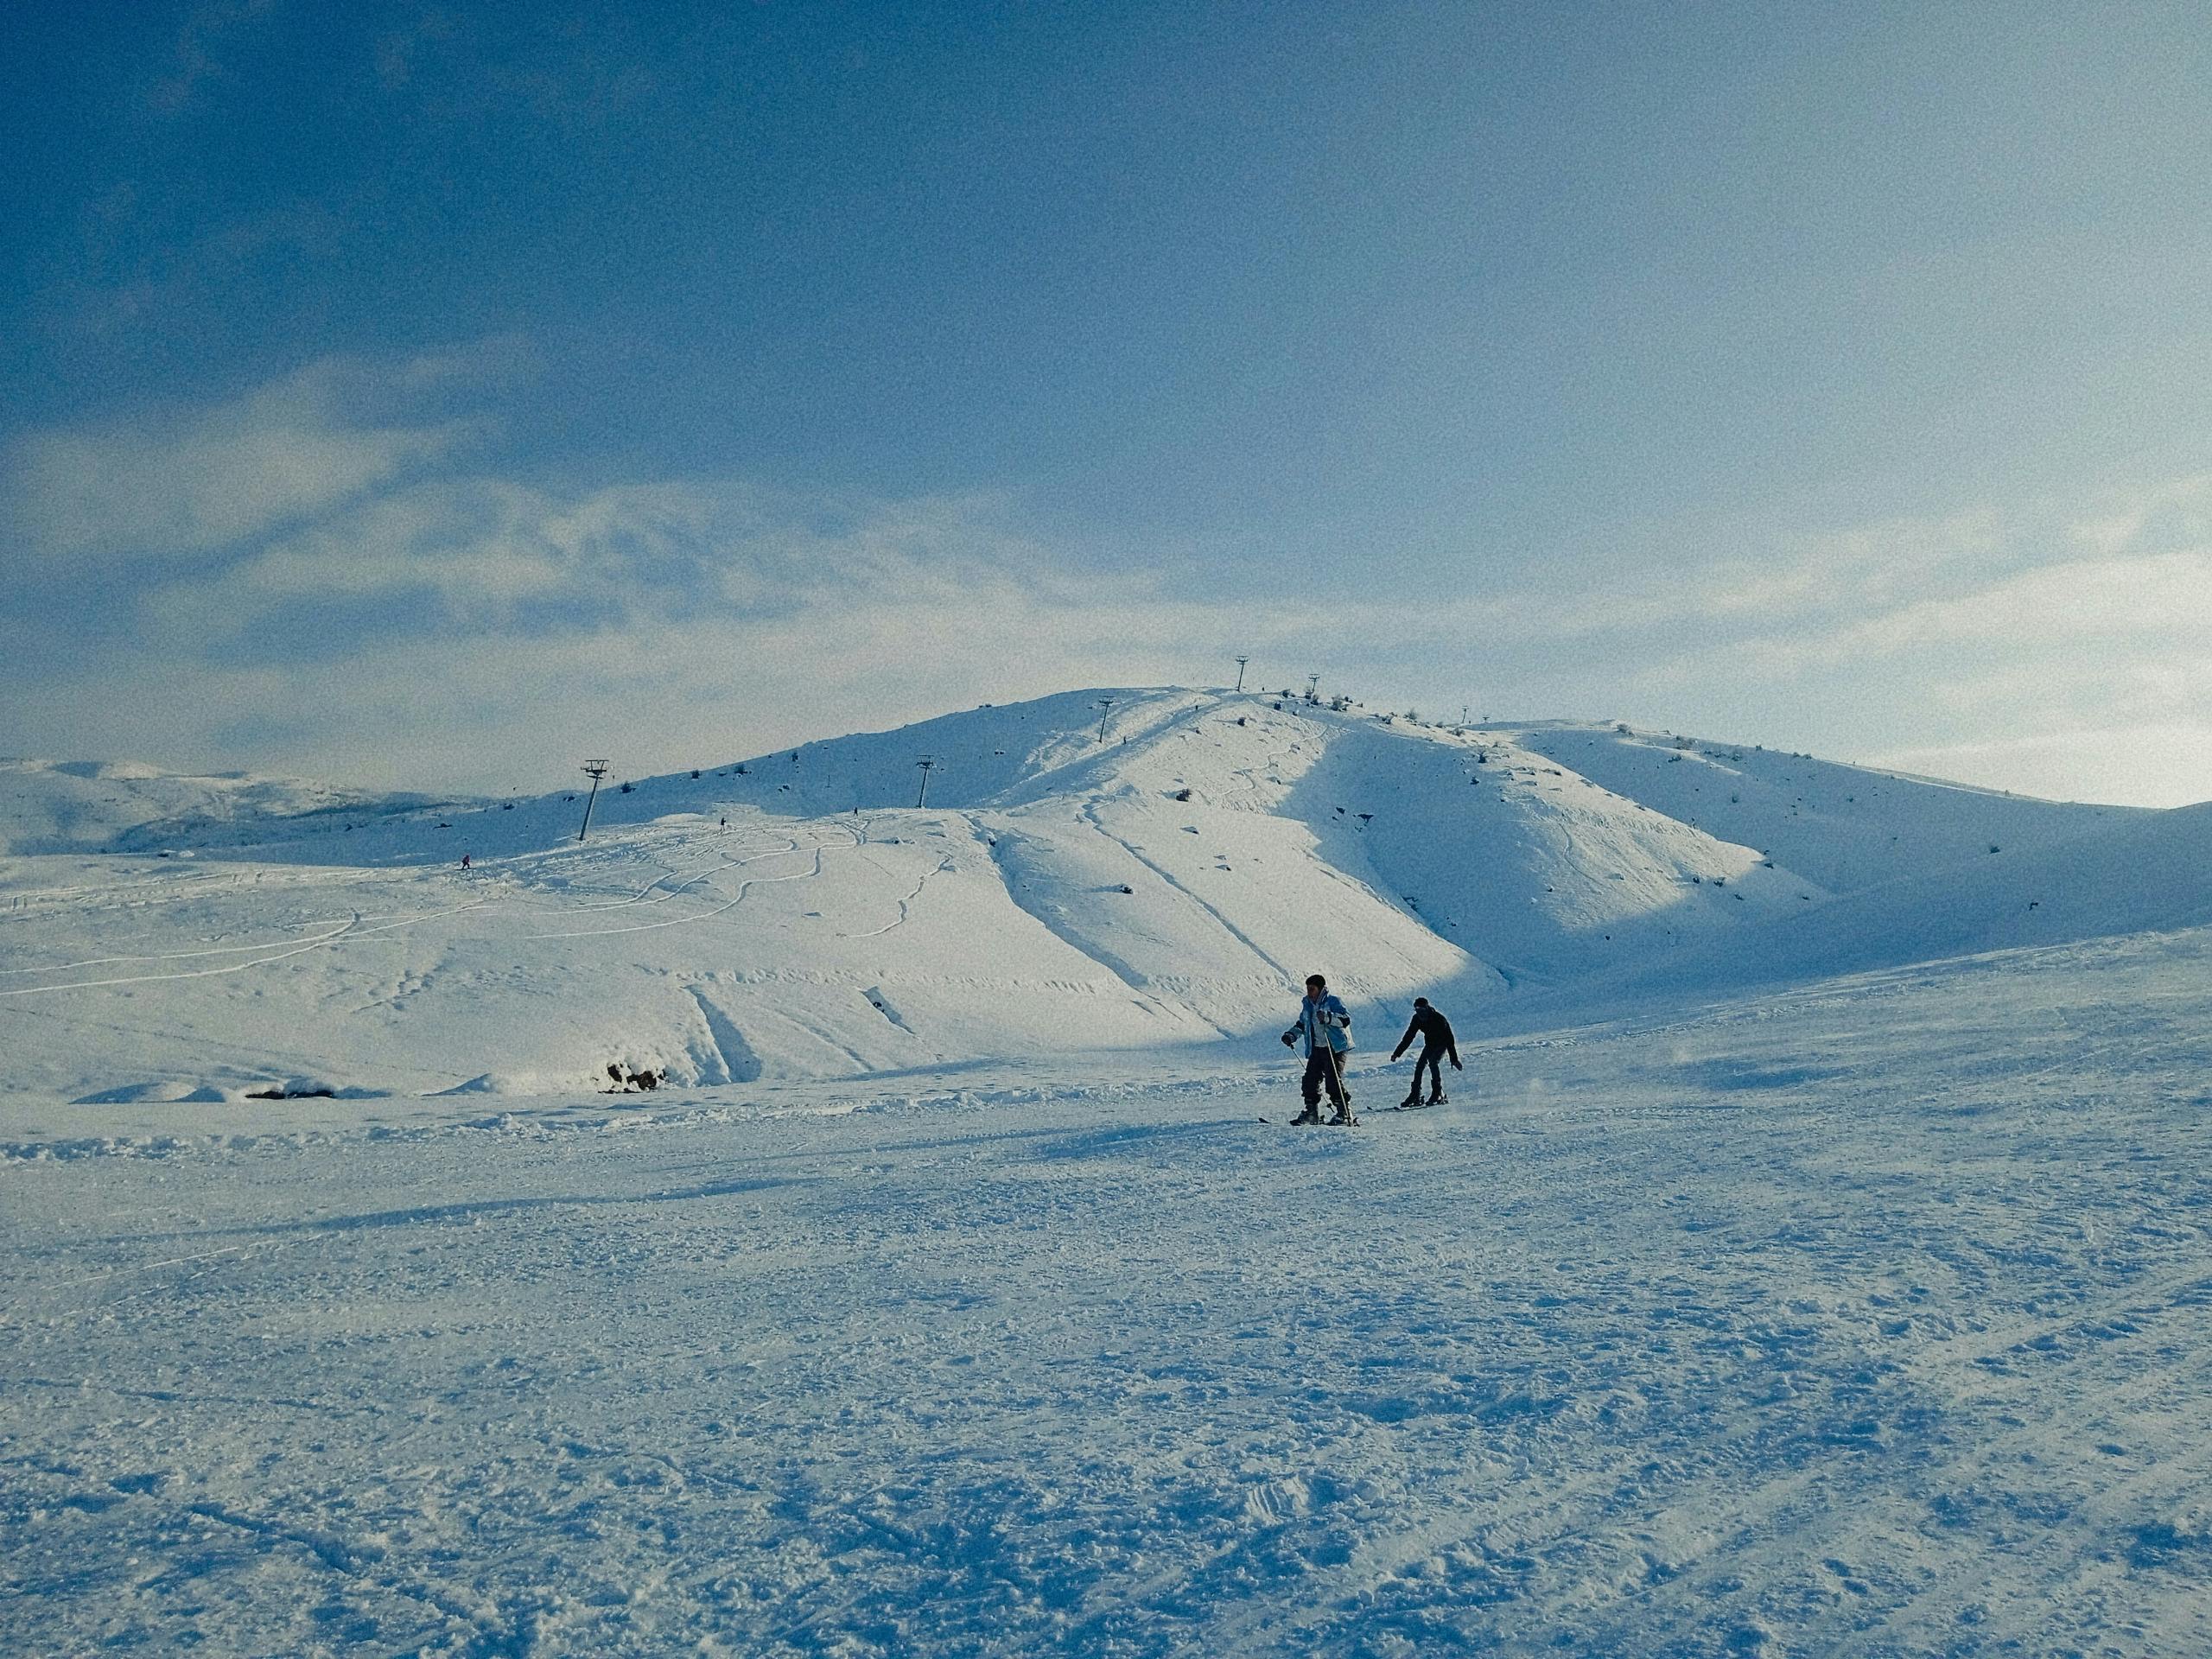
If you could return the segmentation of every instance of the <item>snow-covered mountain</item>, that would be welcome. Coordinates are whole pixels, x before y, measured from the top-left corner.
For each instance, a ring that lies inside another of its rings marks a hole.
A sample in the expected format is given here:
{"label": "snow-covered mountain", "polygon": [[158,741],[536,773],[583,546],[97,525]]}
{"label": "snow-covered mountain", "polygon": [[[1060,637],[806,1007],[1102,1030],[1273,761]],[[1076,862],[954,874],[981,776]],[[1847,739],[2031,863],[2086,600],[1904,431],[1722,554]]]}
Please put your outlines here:
{"label": "snow-covered mountain", "polygon": [[582,791],[445,804],[247,778],[175,779],[136,767],[13,763],[1,775],[0,1020],[16,1086],[74,1098],[206,1098],[268,1088],[532,1093],[588,1088],[612,1065],[688,1085],[867,1073],[964,1059],[1253,1039],[1285,1024],[1304,974],[1323,970],[1353,1004],[1366,1045],[1390,1042],[1414,992],[1428,991],[1471,1028],[1592,1006],[2212,919],[2212,808],[2161,814],[2060,804],[1621,727],[1554,722],[1447,728],[1274,696],[1175,690],[1084,690],[602,787],[581,843]]}

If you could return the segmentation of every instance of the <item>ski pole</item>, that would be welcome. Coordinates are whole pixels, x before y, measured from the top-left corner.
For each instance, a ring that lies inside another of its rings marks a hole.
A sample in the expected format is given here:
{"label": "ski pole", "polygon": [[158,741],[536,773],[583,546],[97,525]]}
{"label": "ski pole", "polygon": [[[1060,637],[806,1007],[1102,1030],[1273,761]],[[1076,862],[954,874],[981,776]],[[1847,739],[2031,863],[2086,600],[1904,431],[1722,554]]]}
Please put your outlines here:
{"label": "ski pole", "polygon": [[1332,1041],[1326,1041],[1325,1031],[1325,1041],[1329,1058],[1329,1069],[1336,1088],[1336,1104],[1339,1111],[1348,1119],[1351,1116],[1350,1099],[1341,1069],[1341,1057]]}

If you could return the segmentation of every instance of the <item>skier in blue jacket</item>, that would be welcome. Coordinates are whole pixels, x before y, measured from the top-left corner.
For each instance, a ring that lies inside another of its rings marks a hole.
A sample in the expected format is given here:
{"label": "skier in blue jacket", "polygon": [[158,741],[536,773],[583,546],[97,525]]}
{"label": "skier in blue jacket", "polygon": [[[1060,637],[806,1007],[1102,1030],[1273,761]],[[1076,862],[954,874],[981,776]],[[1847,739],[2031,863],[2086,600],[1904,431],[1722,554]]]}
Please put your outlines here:
{"label": "skier in blue jacket", "polygon": [[1331,1124],[1351,1123],[1349,1096],[1343,1080],[1343,1056],[1351,1049],[1351,1015],[1340,1000],[1327,992],[1325,977],[1315,973],[1306,980],[1306,993],[1296,1021],[1281,1038],[1286,1046],[1294,1046],[1303,1036],[1307,1062],[1300,1084],[1306,1109],[1293,1123],[1307,1124],[1322,1122],[1319,1109],[1321,1090],[1325,1085],[1335,1111]]}

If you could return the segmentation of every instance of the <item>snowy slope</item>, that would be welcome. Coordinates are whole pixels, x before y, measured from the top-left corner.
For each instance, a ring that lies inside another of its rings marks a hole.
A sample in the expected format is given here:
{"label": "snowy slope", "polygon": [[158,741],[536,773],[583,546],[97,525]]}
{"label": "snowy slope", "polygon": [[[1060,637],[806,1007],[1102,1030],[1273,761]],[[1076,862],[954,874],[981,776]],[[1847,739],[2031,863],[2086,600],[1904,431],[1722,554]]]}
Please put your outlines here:
{"label": "snowy slope", "polygon": [[24,845],[80,849],[0,861],[0,1032],[18,1088],[109,1104],[327,1090],[378,1096],[560,1093],[606,1083],[608,1065],[696,1088],[1074,1051],[1263,1039],[1287,1022],[1303,975],[1323,970],[1353,1005],[1363,1045],[1390,1042],[1415,991],[1431,992],[1465,1020],[1503,1020],[1535,992],[1547,1019],[1592,997],[1665,995],[2083,936],[2104,926],[2187,925],[2195,887],[2149,874],[2189,866],[2190,820],[2051,804],[1585,726],[1441,729],[1256,694],[1127,689],[1070,694],[602,788],[585,842],[579,791],[499,802],[366,798],[259,780],[163,779],[131,769],[18,767],[4,777],[5,821]]}
{"label": "snowy slope", "polygon": [[1840,892],[1921,874],[1983,854],[1991,843],[2024,851],[2074,838],[2098,823],[2146,817],[2142,809],[2058,804],[1747,747],[1605,728],[1549,723],[1523,734],[1528,747],[1668,817],[1763,852],[1827,890]]}
{"label": "snowy slope", "polygon": [[1147,1052],[849,1084],[775,1083],[675,1103],[565,1100],[364,1134],[272,1119],[257,1133],[0,1147],[0,1651],[802,1659],[1177,1659],[1559,1654],[1569,1659],[1975,1659],[2064,1654],[2194,1659],[2212,1649],[2212,1303],[2211,932],[1848,979],[1662,1022],[1470,1046],[1449,1106],[1344,1131],[1285,1129],[1281,1076]]}
{"label": "snowy slope", "polygon": [[1863,971],[1884,966],[2058,944],[2109,936],[2171,932],[2212,925],[2212,804],[2122,817],[2070,840],[2016,850],[1990,842],[1978,856],[1932,873],[1889,882],[1706,946],[1673,964],[1637,963],[1617,989],[1662,995],[1683,982],[1712,988]]}

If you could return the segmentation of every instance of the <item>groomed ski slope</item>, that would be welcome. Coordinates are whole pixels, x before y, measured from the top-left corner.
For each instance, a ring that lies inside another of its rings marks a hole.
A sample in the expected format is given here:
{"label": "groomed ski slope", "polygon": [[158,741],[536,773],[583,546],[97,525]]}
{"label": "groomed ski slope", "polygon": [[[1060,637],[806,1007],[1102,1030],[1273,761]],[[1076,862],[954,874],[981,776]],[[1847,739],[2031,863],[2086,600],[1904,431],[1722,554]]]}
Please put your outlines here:
{"label": "groomed ski slope", "polygon": [[439,1123],[111,1145],[44,1143],[1,1166],[0,1649],[13,1653],[1112,1655],[2202,1655],[2212,1643],[2212,1524],[2203,1420],[2212,1391],[2208,934],[2046,949],[1834,982],[1675,1018],[1472,1043],[1449,1105],[1414,1115],[1377,1111],[1402,1071],[1355,1073],[1369,1122],[1350,1132],[1262,1126],[1289,1097],[1281,1061],[1186,1074],[1140,1052],[1105,1073],[1065,1060],[943,1071],[858,1087],[798,1082],[632,1106],[583,1098]]}

